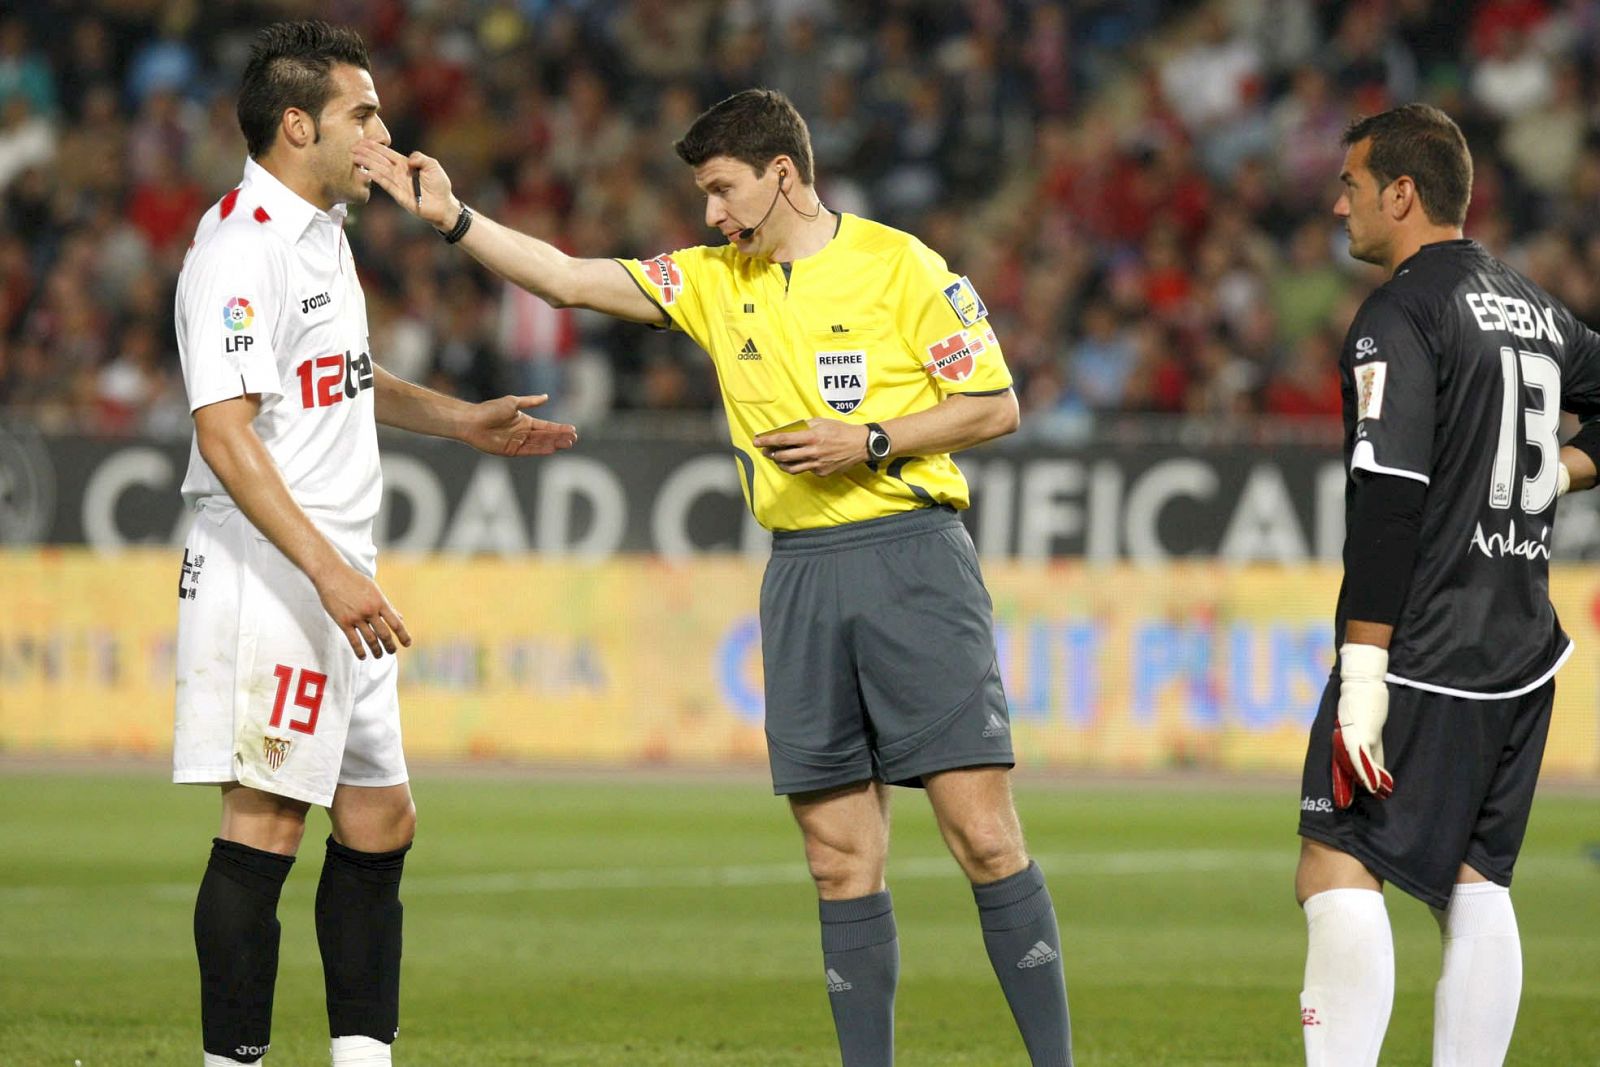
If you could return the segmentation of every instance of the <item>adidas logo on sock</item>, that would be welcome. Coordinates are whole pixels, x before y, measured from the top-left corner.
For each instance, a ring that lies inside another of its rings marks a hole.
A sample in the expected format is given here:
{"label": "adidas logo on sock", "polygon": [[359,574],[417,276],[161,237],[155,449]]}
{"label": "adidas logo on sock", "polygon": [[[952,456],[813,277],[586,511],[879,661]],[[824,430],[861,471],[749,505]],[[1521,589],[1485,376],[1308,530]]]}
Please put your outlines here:
{"label": "adidas logo on sock", "polygon": [[1042,940],[1035,944],[1017,964],[1018,969],[1029,969],[1046,965],[1059,959],[1059,953]]}
{"label": "adidas logo on sock", "polygon": [[853,984],[846,980],[833,968],[826,968],[827,990],[830,994],[848,991],[853,989]]}
{"label": "adidas logo on sock", "polygon": [[752,338],[748,338],[744,345],[739,352],[737,358],[743,360],[759,361],[763,358]]}
{"label": "adidas logo on sock", "polygon": [[1008,727],[1005,721],[1000,718],[997,713],[991,712],[988,716],[987,723],[982,733],[982,737],[989,738],[1008,733]]}

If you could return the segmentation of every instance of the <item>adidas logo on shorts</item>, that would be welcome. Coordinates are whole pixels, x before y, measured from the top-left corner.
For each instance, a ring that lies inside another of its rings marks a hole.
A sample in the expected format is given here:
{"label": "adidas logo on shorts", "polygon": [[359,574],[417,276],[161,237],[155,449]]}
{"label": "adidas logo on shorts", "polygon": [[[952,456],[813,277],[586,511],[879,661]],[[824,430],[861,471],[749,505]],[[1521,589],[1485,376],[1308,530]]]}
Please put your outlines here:
{"label": "adidas logo on shorts", "polygon": [[986,725],[982,732],[983,738],[991,738],[1009,733],[1007,723],[999,717],[997,713],[991,712],[988,716]]}
{"label": "adidas logo on shorts", "polygon": [[853,984],[846,980],[833,968],[828,968],[826,972],[827,984],[827,990],[830,994],[848,991],[853,989]]}
{"label": "adidas logo on shorts", "polygon": [[1018,969],[1030,969],[1046,965],[1059,959],[1059,953],[1042,940],[1037,942],[1017,964]]}

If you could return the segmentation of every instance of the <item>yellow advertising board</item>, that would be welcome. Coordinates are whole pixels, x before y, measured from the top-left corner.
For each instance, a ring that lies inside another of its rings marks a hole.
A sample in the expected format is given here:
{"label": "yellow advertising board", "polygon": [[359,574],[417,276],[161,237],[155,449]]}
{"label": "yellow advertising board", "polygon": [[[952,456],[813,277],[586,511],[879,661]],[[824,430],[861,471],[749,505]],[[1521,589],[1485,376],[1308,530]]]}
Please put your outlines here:
{"label": "yellow advertising board", "polygon": [[[700,765],[763,761],[760,643],[755,614],[762,564],[737,557],[709,557],[681,564],[633,556],[602,563],[389,556],[379,579],[416,639],[400,660],[407,751],[414,758],[480,758]],[[986,564],[1019,757],[1026,766],[1138,771],[1197,766],[1227,771],[1296,771],[1304,751],[1304,732],[1330,668],[1338,567],[1228,567],[1212,563],[1095,567],[1074,561],[1038,565]],[[105,556],[69,548],[0,553],[0,751],[69,754],[166,752],[170,744],[178,560],[167,550]],[[1548,773],[1600,776],[1600,566],[1555,566],[1551,580],[1558,609],[1579,649],[1559,677],[1557,705],[1545,762]]]}

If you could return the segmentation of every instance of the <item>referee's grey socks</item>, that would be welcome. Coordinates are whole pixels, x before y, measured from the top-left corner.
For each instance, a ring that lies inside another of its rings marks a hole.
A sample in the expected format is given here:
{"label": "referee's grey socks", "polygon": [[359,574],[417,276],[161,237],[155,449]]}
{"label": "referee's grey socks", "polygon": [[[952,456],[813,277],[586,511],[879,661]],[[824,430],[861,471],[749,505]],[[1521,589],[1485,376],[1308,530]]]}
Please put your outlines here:
{"label": "referee's grey socks", "polygon": [[886,890],[863,897],[845,900],[820,900],[819,909],[826,981],[844,1067],[889,1067],[893,1061],[894,1002],[899,968],[899,949],[890,893]]}
{"label": "referee's grey socks", "polygon": [[1044,878],[1036,863],[1030,862],[1027,868],[1000,881],[972,886],[987,952],[1028,1051],[1033,1067],[1072,1067],[1069,1015],[1057,920]]}
{"label": "referee's grey socks", "polygon": [[272,1005],[278,963],[280,931],[276,910],[282,886],[295,858],[216,838],[195,904],[194,935],[200,973],[203,1046],[209,1062],[256,1063],[269,1048]]}
{"label": "referee's grey socks", "polygon": [[[384,853],[361,852],[336,842],[330,834],[326,844],[327,852],[315,899],[316,932],[324,969],[330,1035],[335,1039],[366,1038],[386,1046],[394,1041],[398,1030],[399,987],[402,944],[402,905],[398,893],[408,846]],[[373,1062],[388,1062],[387,1049],[372,1049],[378,1058]],[[366,1042],[344,1042],[364,1046]]]}

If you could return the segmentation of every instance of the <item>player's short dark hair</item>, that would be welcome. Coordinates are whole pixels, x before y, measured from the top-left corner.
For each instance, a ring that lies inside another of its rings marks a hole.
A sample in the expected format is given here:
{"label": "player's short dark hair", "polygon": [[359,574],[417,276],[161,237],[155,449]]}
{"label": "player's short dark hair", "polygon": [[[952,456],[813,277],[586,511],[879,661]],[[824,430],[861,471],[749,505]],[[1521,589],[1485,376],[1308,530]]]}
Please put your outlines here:
{"label": "player's short dark hair", "polygon": [[748,164],[759,176],[779,154],[793,158],[802,184],[811,185],[814,181],[814,163],[809,130],[803,118],[784,93],[769,89],[749,89],[737,93],[715,104],[700,115],[674,147],[679,157],[691,167],[697,167],[715,157],[728,157]]}
{"label": "player's short dark hair", "polygon": [[1471,155],[1461,129],[1445,112],[1431,105],[1412,103],[1354,121],[1347,128],[1341,142],[1348,147],[1370,137],[1371,145],[1367,165],[1382,189],[1403,175],[1412,178],[1428,220],[1438,225],[1463,225],[1471,195],[1473,171]]}
{"label": "player's short dark hair", "polygon": [[251,157],[258,157],[273,146],[285,109],[297,108],[311,115],[320,138],[319,117],[335,90],[331,74],[334,64],[346,64],[370,71],[370,61],[364,41],[356,31],[315,20],[274,23],[261,30],[254,39],[237,102],[237,117]]}

